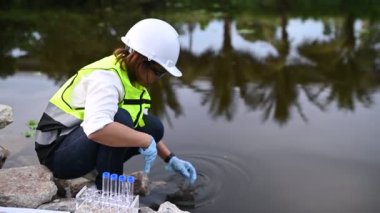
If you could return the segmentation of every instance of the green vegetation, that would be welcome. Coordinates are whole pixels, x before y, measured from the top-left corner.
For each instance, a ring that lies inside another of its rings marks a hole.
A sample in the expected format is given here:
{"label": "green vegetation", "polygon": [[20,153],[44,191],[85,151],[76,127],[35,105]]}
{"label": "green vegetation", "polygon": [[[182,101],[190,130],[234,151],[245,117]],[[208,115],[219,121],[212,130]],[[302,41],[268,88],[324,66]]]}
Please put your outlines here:
{"label": "green vegetation", "polygon": [[37,124],[37,121],[33,120],[29,120],[26,124],[29,130],[23,133],[24,136],[28,138],[33,137],[34,137],[38,122]]}

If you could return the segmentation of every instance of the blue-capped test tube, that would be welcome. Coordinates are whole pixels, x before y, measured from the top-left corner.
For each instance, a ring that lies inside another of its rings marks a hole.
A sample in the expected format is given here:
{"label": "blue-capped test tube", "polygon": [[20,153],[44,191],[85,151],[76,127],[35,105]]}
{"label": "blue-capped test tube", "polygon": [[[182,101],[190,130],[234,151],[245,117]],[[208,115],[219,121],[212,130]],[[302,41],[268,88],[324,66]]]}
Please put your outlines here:
{"label": "blue-capped test tube", "polygon": [[126,189],[125,191],[126,185],[126,176],[122,175],[120,175],[118,179],[118,187],[117,198],[117,202],[119,202],[119,206],[122,206],[126,204]]}
{"label": "blue-capped test tube", "polygon": [[127,198],[129,202],[129,206],[132,203],[133,199],[134,191],[134,187],[135,177],[133,176],[128,176],[127,179]]}
{"label": "blue-capped test tube", "polygon": [[110,183],[110,190],[111,196],[113,196],[117,195],[118,183],[118,175],[116,174],[111,174]]}
{"label": "blue-capped test tube", "polygon": [[119,197],[121,195],[125,195],[126,191],[126,176],[122,175],[119,176],[118,189],[118,193]]}
{"label": "blue-capped test tube", "polygon": [[110,189],[110,173],[108,172],[103,172],[102,177],[102,194],[104,197],[109,195]]}
{"label": "blue-capped test tube", "polygon": [[110,173],[108,172],[103,172],[102,177],[102,195],[101,199],[102,199],[101,205],[102,209],[103,209],[105,205],[108,201],[110,194]]}

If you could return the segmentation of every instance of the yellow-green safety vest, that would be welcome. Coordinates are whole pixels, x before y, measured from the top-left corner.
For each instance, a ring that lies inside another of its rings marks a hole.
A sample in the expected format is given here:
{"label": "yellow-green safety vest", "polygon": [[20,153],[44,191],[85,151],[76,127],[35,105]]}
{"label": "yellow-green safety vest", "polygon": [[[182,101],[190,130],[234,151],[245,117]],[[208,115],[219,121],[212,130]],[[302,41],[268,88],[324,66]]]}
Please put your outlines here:
{"label": "yellow-green safety vest", "polygon": [[38,124],[36,132],[35,150],[41,163],[43,163],[51,151],[72,131],[78,127],[84,118],[84,108],[75,108],[70,104],[73,90],[78,83],[83,77],[88,75],[95,70],[108,70],[111,72],[115,72],[119,77],[123,86],[124,92],[124,98],[119,102],[118,107],[127,110],[133,120],[134,127],[138,126],[142,127],[145,125],[143,119],[144,110],[150,108],[150,96],[146,88],[138,84],[132,85],[129,79],[127,72],[121,68],[120,63],[118,63],[115,56],[111,55],[88,65],[79,70],[76,75],[73,76],[63,84],[50,100]]}
{"label": "yellow-green safety vest", "polygon": [[129,79],[127,72],[121,68],[120,63],[117,63],[115,56],[111,55],[88,65],[79,70],[76,75],[72,76],[57,92],[49,101],[66,113],[71,115],[79,119],[79,120],[83,120],[84,116],[84,108],[75,108],[70,105],[72,93],[74,88],[79,81],[85,76],[89,74],[95,70],[108,70],[117,73],[122,83],[124,90],[125,95],[123,100],[119,104],[119,108],[127,110],[130,114],[134,123],[134,127],[141,126],[145,126],[142,118],[144,110],[150,108],[150,96],[146,88],[138,84],[136,86],[132,85]]}

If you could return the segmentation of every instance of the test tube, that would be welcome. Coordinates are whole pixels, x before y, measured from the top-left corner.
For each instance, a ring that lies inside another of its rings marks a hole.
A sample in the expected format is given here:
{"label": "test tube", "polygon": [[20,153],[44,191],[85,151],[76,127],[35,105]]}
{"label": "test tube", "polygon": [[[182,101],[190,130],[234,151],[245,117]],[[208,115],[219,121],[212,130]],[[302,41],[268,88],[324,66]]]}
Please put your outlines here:
{"label": "test tube", "polygon": [[104,196],[108,196],[110,191],[110,173],[108,172],[103,172],[102,177],[102,195]]}
{"label": "test tube", "polygon": [[108,172],[103,172],[102,177],[102,195],[101,200],[102,198],[101,204],[101,208],[103,209],[108,201],[108,199],[110,195],[110,173]]}
{"label": "test tube", "polygon": [[110,183],[110,190],[111,196],[113,196],[117,195],[117,191],[118,179],[118,175],[116,174],[111,174]]}
{"label": "test tube", "polygon": [[126,191],[125,189],[126,187],[125,183],[126,181],[126,176],[122,175],[119,176],[118,191],[118,195],[120,196],[125,195]]}
{"label": "test tube", "polygon": [[119,208],[119,212],[122,211],[123,213],[122,208],[126,203],[126,189],[125,191],[126,183],[126,176],[122,175],[120,175],[118,181],[118,185],[117,200]]}
{"label": "test tube", "polygon": [[130,205],[133,202],[134,188],[135,177],[133,176],[128,176],[127,179],[127,198],[129,202]]}

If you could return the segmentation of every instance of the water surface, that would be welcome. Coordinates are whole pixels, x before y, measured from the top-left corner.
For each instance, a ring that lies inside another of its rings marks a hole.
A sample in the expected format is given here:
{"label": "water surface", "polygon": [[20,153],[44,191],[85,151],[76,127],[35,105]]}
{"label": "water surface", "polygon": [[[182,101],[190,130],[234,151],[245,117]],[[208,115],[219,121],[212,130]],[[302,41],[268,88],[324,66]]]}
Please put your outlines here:
{"label": "water surface", "polygon": [[[174,153],[184,159],[191,161],[198,170],[198,179],[195,185],[185,189],[183,180],[177,175],[165,171],[163,162],[157,160],[150,176],[152,181],[164,181],[168,184],[157,188],[149,196],[141,199],[141,203],[153,207],[169,199],[183,209],[196,213],[223,212],[282,212],[371,213],[380,212],[378,181],[380,177],[379,137],[380,113],[380,21],[375,12],[377,7],[369,7],[367,0],[358,5],[348,2],[344,8],[332,0],[329,8],[318,2],[311,9],[305,4],[294,4],[289,0],[287,7],[280,7],[276,4],[250,2],[224,6],[216,3],[205,3],[203,8],[195,0],[192,6],[185,4],[173,4],[167,0],[164,7],[148,1],[146,5],[136,4],[140,15],[132,12],[117,16],[107,16],[113,11],[118,11],[117,7],[97,8],[92,15],[49,9],[37,14],[33,10],[25,13],[25,18],[10,10],[0,20],[7,23],[7,30],[0,33],[2,37],[0,69],[0,103],[13,106],[15,122],[0,131],[1,144],[10,149],[12,154],[5,164],[6,168],[37,164],[33,139],[22,136],[28,129],[26,121],[39,119],[51,95],[58,89],[60,84],[82,66],[109,53],[120,44],[119,39],[134,22],[144,16],[155,16],[171,21],[178,31],[182,49],[179,65],[185,75],[179,79],[164,77],[160,83],[151,87],[151,94],[154,105],[150,112],[161,117],[165,125],[165,141]],[[136,157],[125,164],[126,173],[142,169],[144,159]],[[70,8],[69,2],[61,7]]]}
{"label": "water surface", "polygon": [[[323,113],[303,97],[301,103],[308,118],[308,123],[296,116],[286,126],[280,126],[275,122],[262,122],[262,115],[247,108],[241,100],[236,99],[237,108],[232,121],[227,122],[223,119],[210,119],[208,107],[201,105],[202,100],[201,96],[188,87],[175,86],[182,107],[183,115],[177,118],[171,114],[171,124],[165,122],[167,129],[165,136],[166,142],[177,155],[191,161],[198,170],[198,180],[194,187],[193,196],[194,202],[189,206],[182,202],[191,212],[216,212],[220,209],[226,212],[375,212],[379,207],[377,195],[378,190],[377,183],[380,176],[379,164],[380,160],[378,139],[380,135],[377,129],[380,124],[380,105],[376,105],[370,109],[360,107],[353,112],[343,112],[334,107]],[[5,167],[32,165],[37,163],[32,139],[23,138],[21,132],[27,129],[24,123],[29,119],[38,117],[49,97],[56,87],[44,76],[21,73],[1,82],[1,90],[8,93],[1,93],[1,100],[14,107],[15,123],[2,130],[1,135],[6,147],[10,148],[12,152],[11,158],[6,162]],[[145,198],[145,202],[152,206],[165,200],[169,195],[177,192],[183,182],[178,176],[165,172],[163,163],[158,161],[150,176],[151,180],[160,181],[168,181],[169,185],[153,191],[151,197]],[[126,164],[126,171],[130,172],[141,169],[143,162],[141,158],[137,157]],[[24,96],[28,90],[24,87],[37,91]],[[380,102],[380,94],[374,96],[376,102]],[[197,84],[208,84],[200,80]]]}

